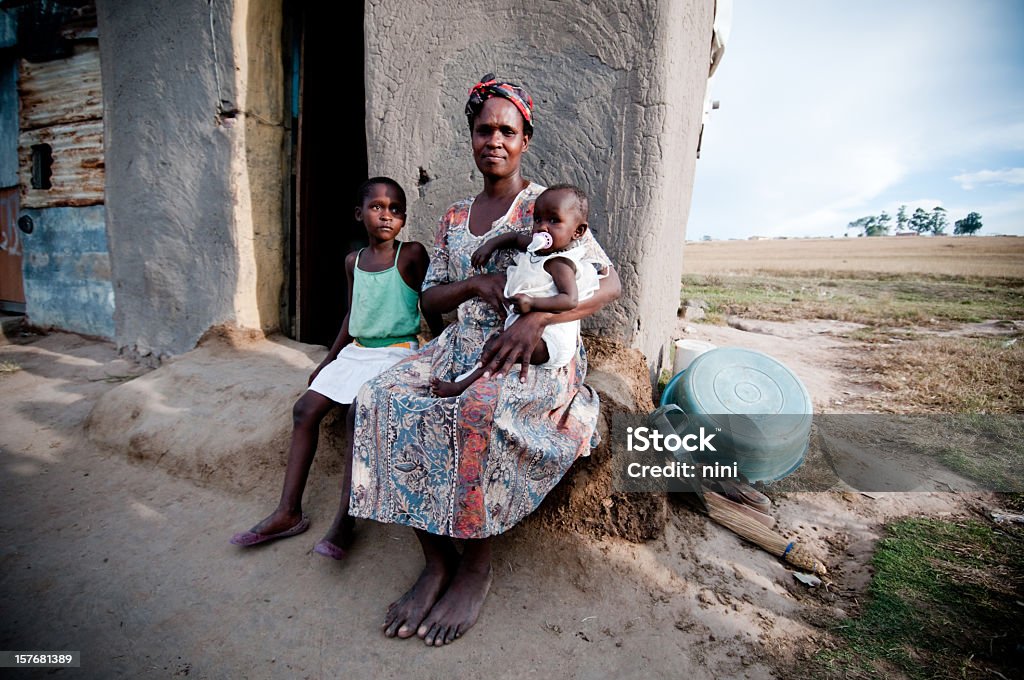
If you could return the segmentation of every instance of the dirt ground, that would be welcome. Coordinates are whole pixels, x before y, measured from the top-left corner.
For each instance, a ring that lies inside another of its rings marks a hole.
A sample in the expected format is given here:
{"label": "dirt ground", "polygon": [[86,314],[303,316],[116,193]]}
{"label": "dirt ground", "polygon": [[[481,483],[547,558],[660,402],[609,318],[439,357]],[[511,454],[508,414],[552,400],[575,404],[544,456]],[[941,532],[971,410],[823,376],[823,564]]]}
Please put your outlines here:
{"label": "dirt ground", "polygon": [[[883,520],[914,513],[941,516],[970,513],[975,500],[952,494],[791,493],[773,496],[780,529],[798,536],[824,558],[832,573],[830,586],[811,590],[797,582],[784,564],[675,502],[663,538],[645,544],[587,539],[527,521],[497,541],[494,584],[478,624],[462,639],[441,650],[383,637],[379,628],[386,607],[415,579],[421,565],[415,539],[408,529],[363,522],[350,559],[337,564],[310,551],[335,510],[337,477],[315,471],[305,498],[313,529],[298,537],[246,550],[229,545],[227,538],[262,517],[277,500],[277,482],[246,493],[214,485],[200,485],[169,473],[158,462],[133,460],[129,452],[100,452],[83,431],[97,398],[145,369],[118,358],[112,345],[55,333],[0,346],[0,408],[5,417],[0,439],[0,603],[0,650],[81,650],[82,669],[54,672],[84,677],[449,677],[480,673],[492,677],[781,678],[823,644],[819,624],[846,617],[871,576],[867,563]],[[681,325],[680,336],[761,350],[782,358],[805,381],[819,410],[837,412],[856,397],[843,372],[858,351],[856,345],[835,335],[833,322],[756,325],[753,329]],[[314,362],[294,367],[298,391]]]}

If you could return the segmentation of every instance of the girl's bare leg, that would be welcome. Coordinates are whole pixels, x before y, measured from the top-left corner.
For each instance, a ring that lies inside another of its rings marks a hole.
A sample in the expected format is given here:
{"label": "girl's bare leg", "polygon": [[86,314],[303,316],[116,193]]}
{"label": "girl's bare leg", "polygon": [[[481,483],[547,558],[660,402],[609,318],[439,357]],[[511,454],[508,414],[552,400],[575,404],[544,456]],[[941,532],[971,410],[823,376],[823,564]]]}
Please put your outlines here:
{"label": "girl's bare leg", "polygon": [[251,531],[260,534],[275,534],[286,530],[296,525],[302,519],[302,510],[301,503],[310,468],[317,448],[320,424],[324,418],[338,403],[316,392],[309,390],[295,403],[293,410],[293,430],[280,501],[273,513],[254,526]]}
{"label": "girl's bare leg", "polygon": [[346,416],[346,432],[348,445],[343,453],[343,468],[341,477],[339,507],[331,526],[322,539],[340,548],[345,549],[351,544],[354,521],[348,514],[350,499],[354,427],[356,405],[354,402],[348,409]]}
{"label": "girl's bare leg", "polygon": [[412,587],[395,602],[389,606],[383,627],[385,635],[389,637],[409,638],[415,634],[428,614],[457,572],[460,557],[451,538],[436,535],[417,529],[416,534],[424,554],[425,565],[419,577]]}
{"label": "girl's bare leg", "polygon": [[491,561],[492,538],[465,540],[464,550],[456,571],[443,595],[436,602],[418,628],[417,634],[428,645],[439,646],[450,643],[462,635],[475,624],[490,587],[492,578]]}

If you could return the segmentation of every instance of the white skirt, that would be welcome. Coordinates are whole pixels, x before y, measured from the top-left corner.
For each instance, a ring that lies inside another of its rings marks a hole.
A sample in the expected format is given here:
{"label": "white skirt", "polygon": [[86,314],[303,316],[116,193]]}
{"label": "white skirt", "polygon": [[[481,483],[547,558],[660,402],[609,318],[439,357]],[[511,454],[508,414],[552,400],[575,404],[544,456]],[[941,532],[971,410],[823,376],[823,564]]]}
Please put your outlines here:
{"label": "white skirt", "polygon": [[362,385],[418,350],[417,343],[412,343],[412,348],[394,346],[378,348],[368,348],[351,343],[343,348],[336,359],[322,369],[308,388],[340,404],[351,404]]}

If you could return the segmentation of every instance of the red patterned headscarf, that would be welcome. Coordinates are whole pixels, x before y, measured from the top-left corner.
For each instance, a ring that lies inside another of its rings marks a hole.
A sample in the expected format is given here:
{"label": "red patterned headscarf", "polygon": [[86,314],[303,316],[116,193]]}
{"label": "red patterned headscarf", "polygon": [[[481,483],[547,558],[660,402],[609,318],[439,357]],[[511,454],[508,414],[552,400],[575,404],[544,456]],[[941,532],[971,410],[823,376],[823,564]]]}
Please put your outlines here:
{"label": "red patterned headscarf", "polygon": [[474,118],[478,115],[486,100],[496,96],[509,100],[519,111],[524,118],[524,133],[531,136],[533,132],[533,101],[529,94],[517,84],[499,81],[493,73],[488,73],[476,84],[470,89],[465,111],[470,128],[472,129]]}

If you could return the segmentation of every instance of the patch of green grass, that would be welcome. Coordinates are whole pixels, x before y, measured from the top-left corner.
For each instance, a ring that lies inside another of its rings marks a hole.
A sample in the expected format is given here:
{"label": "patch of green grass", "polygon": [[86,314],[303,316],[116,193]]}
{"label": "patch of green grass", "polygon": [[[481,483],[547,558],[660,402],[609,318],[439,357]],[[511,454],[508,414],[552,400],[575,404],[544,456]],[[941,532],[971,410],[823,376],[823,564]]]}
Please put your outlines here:
{"label": "patch of green grass", "polygon": [[1013,677],[1020,669],[1024,633],[1019,625],[1024,609],[1020,603],[1024,596],[1024,532],[1010,533],[970,519],[956,522],[930,519],[906,519],[887,526],[887,536],[880,541],[872,562],[875,571],[868,593],[868,600],[859,615],[833,627],[839,647],[818,653],[812,664],[831,677],[889,677],[888,666],[914,678]]}
{"label": "patch of green grass", "polygon": [[0,375],[9,374],[14,373],[21,370],[21,366],[15,362],[6,360],[4,361],[0,361]]}
{"label": "patch of green grass", "polygon": [[[673,376],[672,372],[668,369],[663,369],[660,374],[655,391],[655,402],[660,403],[661,396]],[[674,347],[672,351],[674,356]]]}
{"label": "patch of green grass", "polygon": [[[865,276],[814,271],[813,276],[768,274],[750,276],[712,275],[689,275],[682,278],[681,300],[696,298],[708,302],[705,322],[722,324],[728,316],[779,321],[799,319],[831,319],[864,325],[845,332],[846,338],[872,346],[853,373],[854,379],[884,393],[876,409],[903,412],[961,412],[1024,413],[1024,344],[1015,337],[948,337],[937,334],[962,324],[994,319],[1011,320],[1024,319],[1024,281],[1013,279],[927,276],[918,274]],[[951,464],[958,465],[955,455],[950,455]]]}

